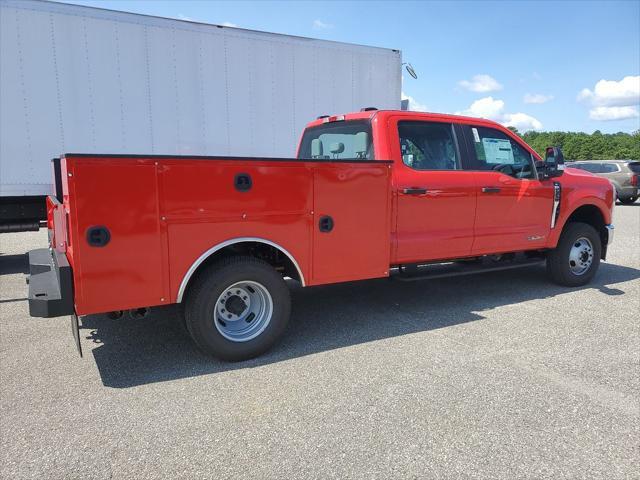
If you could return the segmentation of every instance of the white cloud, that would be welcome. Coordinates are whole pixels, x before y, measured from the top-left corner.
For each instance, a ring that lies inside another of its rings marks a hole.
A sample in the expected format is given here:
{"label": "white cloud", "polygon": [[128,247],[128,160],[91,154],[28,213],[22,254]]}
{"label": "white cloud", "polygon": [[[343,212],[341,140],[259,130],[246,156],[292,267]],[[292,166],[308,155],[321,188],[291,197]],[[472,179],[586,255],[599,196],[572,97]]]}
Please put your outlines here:
{"label": "white cloud", "polygon": [[489,96],[480,99],[473,102],[468,109],[455,113],[475,117],[484,118],[498,122],[506,126],[512,126],[522,131],[533,130],[541,130],[543,126],[541,122],[534,117],[521,112],[515,113],[504,113],[504,109],[505,105],[504,101]]}
{"label": "white cloud", "polygon": [[614,120],[620,120],[633,118],[637,118],[640,116],[637,108],[633,106],[612,106],[614,107],[599,106],[590,110],[589,114],[589,118],[593,120],[607,121]]}
{"label": "white cloud", "polygon": [[554,95],[534,94],[526,93],[523,99],[524,103],[531,104],[542,104],[547,102],[553,99]]}
{"label": "white cloud", "polygon": [[527,114],[518,112],[520,113],[505,114],[503,119],[501,123],[505,126],[511,126],[516,128],[520,131],[537,130],[542,130],[542,123],[535,118]]}
{"label": "white cloud", "polygon": [[192,18],[185,15],[181,13],[178,14],[178,19],[186,21],[195,21]]}
{"label": "white cloud", "polygon": [[237,28],[238,26],[237,24],[230,22],[226,21],[222,23],[222,26],[228,27],[232,27]]}
{"label": "white cloud", "polygon": [[403,92],[401,92],[401,99],[404,100],[409,100],[409,110],[414,111],[424,112],[427,111],[427,106],[424,104],[417,102],[413,97],[408,95]]}
{"label": "white cloud", "polygon": [[504,108],[504,101],[495,99],[490,96],[474,101],[469,108],[461,112],[457,112],[455,113],[474,117],[485,118],[498,121],[502,117]]}
{"label": "white cloud", "polygon": [[595,106],[616,107],[637,106],[640,102],[640,75],[638,76],[625,76],[621,81],[605,80],[601,80],[596,83],[593,91],[585,87],[578,95],[578,101],[586,100],[591,102]]}
{"label": "white cloud", "polygon": [[459,81],[458,84],[462,87],[468,90],[475,92],[479,92],[483,93],[488,92],[502,90],[503,86],[492,77],[488,75],[484,74],[480,74],[474,76],[471,81],[465,80]]}
{"label": "white cloud", "polygon": [[313,22],[313,28],[319,30],[329,29],[333,28],[333,24],[326,23],[319,19],[315,19]]}

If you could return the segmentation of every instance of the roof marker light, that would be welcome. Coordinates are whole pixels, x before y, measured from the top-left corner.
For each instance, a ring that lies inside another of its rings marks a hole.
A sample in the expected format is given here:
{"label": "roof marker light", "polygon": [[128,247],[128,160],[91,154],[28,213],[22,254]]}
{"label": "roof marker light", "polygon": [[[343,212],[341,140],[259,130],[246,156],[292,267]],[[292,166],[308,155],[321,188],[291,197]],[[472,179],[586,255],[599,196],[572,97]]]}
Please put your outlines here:
{"label": "roof marker light", "polygon": [[326,118],[323,118],[323,123],[326,123],[340,121],[344,121],[345,119],[345,115],[333,115],[335,116],[330,116]]}

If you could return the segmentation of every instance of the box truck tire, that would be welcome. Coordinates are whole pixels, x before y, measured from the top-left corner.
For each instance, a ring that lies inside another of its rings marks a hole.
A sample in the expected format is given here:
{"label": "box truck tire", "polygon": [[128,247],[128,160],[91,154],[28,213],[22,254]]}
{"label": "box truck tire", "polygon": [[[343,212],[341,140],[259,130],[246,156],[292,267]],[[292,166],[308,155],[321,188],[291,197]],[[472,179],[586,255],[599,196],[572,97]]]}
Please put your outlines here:
{"label": "box truck tire", "polygon": [[275,344],[285,331],[290,316],[291,306],[290,293],[282,277],[271,265],[257,258],[244,256],[234,256],[215,262],[200,273],[189,290],[185,302],[185,323],[190,335],[199,349],[205,353],[227,361],[240,361],[255,357],[263,353]]}

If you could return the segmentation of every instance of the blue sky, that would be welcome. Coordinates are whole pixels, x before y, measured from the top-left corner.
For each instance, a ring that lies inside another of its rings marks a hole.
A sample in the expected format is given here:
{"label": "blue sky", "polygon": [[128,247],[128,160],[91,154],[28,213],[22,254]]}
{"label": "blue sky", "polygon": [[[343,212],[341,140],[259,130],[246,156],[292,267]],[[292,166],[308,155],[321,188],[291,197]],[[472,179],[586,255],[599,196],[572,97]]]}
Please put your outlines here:
{"label": "blue sky", "polygon": [[437,2],[369,1],[355,2],[319,1],[281,2],[259,1],[124,1],[73,1],[67,2],[119,10],[219,24],[227,23],[244,28],[400,49],[406,62],[412,63],[420,78],[416,80],[404,74],[403,92],[410,97],[415,108],[438,112],[463,113],[486,117],[517,126],[521,131],[530,129],[615,132],[640,130],[640,1],[557,1]]}

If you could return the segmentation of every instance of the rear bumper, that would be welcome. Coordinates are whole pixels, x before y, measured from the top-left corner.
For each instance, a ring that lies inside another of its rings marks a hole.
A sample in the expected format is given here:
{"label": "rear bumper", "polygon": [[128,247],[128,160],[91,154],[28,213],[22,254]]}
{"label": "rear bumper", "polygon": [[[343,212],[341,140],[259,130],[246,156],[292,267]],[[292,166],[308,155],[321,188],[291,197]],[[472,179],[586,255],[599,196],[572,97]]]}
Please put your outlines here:
{"label": "rear bumper", "polygon": [[28,290],[29,313],[33,317],[42,317],[47,318],[74,314],[73,289],[72,271],[65,255],[54,250],[46,249],[38,249],[28,252],[29,261]]}
{"label": "rear bumper", "polygon": [[624,186],[626,187],[621,187],[617,193],[619,198],[627,199],[628,198],[635,197],[639,196],[640,192],[640,188],[639,188],[635,186]]}

